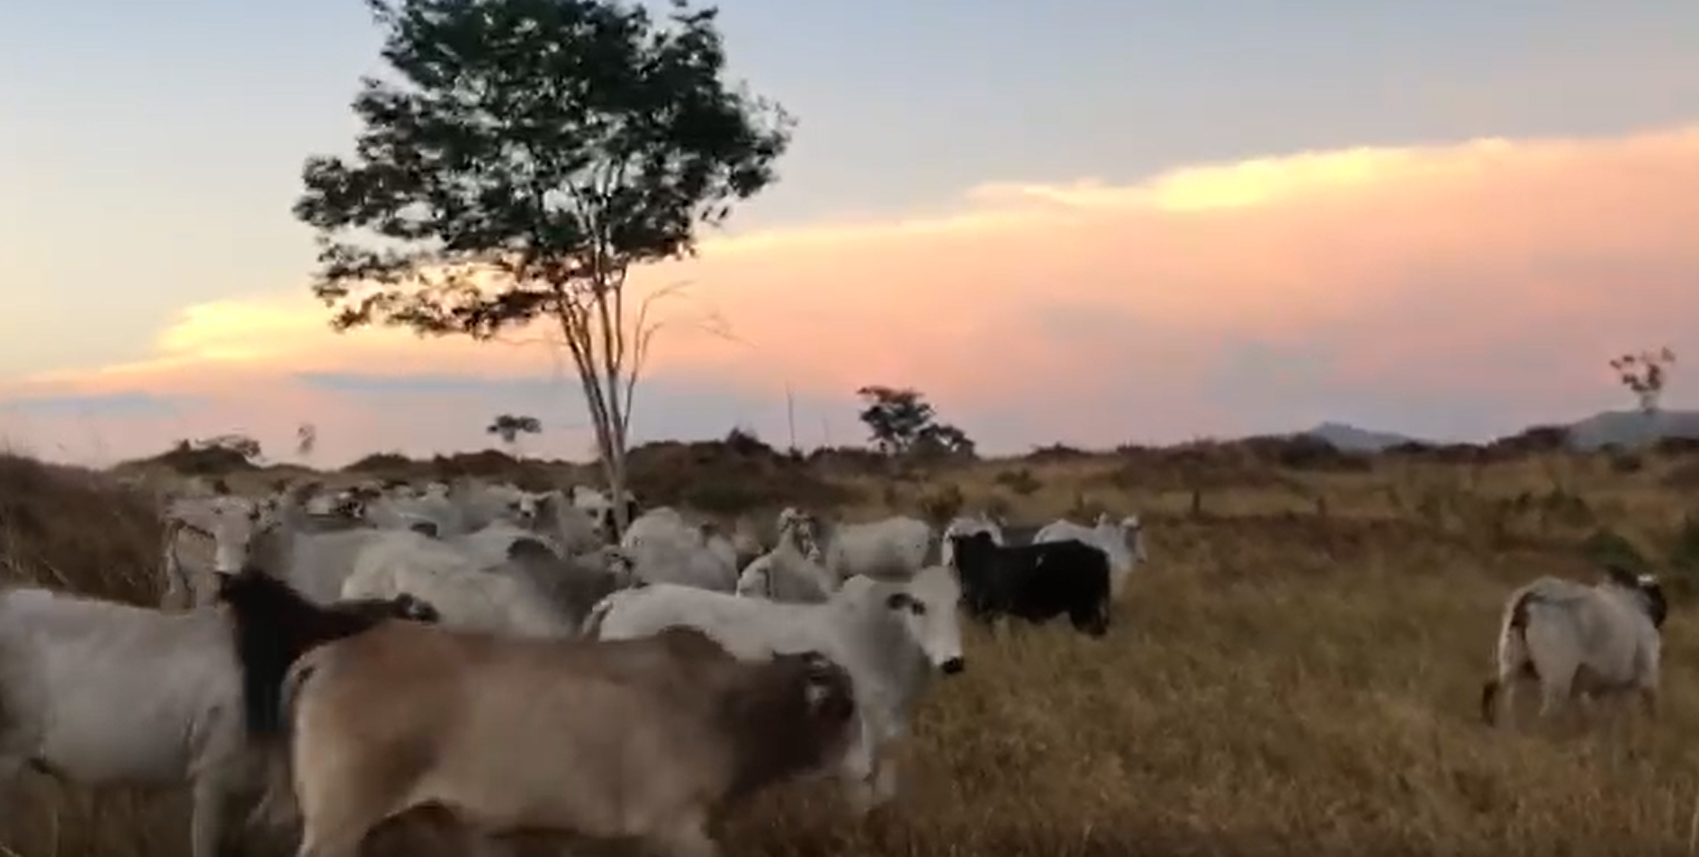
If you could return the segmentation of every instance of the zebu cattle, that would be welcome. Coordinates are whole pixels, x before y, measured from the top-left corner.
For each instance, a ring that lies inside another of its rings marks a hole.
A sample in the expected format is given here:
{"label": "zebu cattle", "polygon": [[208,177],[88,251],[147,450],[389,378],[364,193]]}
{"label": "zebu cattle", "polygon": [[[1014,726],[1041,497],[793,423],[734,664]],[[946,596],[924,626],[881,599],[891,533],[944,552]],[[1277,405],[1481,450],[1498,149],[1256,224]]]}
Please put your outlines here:
{"label": "zebu cattle", "polygon": [[1130,515],[1117,522],[1105,513],[1099,515],[1094,527],[1087,528],[1067,520],[1058,520],[1041,528],[1033,537],[1033,543],[1056,542],[1075,540],[1102,550],[1110,561],[1112,594],[1117,598],[1124,592],[1127,580],[1137,563],[1147,561],[1142,525],[1137,515]]}
{"label": "zebu cattle", "polygon": [[584,634],[604,641],[651,636],[672,625],[701,629],[741,659],[764,659],[772,654],[818,650],[847,669],[854,680],[860,707],[860,736],[853,749],[841,758],[838,770],[854,806],[865,813],[897,792],[896,763],[882,750],[906,734],[913,707],[937,670],[949,676],[965,669],[957,610],[961,590],[951,570],[932,566],[904,582],[883,582],[860,576],[851,579],[824,604],[789,604],[664,584],[614,593],[595,608],[585,625]]}
{"label": "zebu cattle", "polygon": [[487,484],[480,481],[462,479],[443,492],[429,491],[420,496],[406,497],[393,494],[374,499],[365,506],[365,517],[378,527],[386,529],[411,529],[421,523],[430,523],[439,537],[445,538],[475,531],[495,521],[504,519],[518,521],[522,509],[532,505],[525,492],[512,485]]}
{"label": "zebu cattle", "polygon": [[511,545],[504,562],[489,571],[493,574],[511,574],[526,578],[569,623],[575,632],[584,622],[595,605],[613,592],[642,584],[636,577],[629,561],[618,548],[605,548],[600,553],[563,558],[557,556],[539,543],[531,540],[519,540]]}
{"label": "zebu cattle", "polygon": [[648,639],[606,643],[522,640],[394,622],[319,648],[300,659],[289,673],[292,781],[302,820],[301,857],[353,857],[369,831],[386,819],[426,804],[446,807],[473,841],[513,831],[555,831],[608,839],[634,839],[665,857],[712,857],[720,852],[708,829],[724,808],[772,784],[812,772],[839,756],[854,738],[856,691],[843,668],[812,652],[749,663],[739,661],[698,631],[674,628]]}
{"label": "zebu cattle", "polygon": [[593,515],[578,507],[560,489],[526,494],[521,497],[517,510],[518,523],[535,534],[545,536],[549,543],[558,546],[563,553],[578,554],[587,553],[603,546],[602,522]]}
{"label": "zebu cattle", "polygon": [[1615,696],[1638,691],[1648,715],[1655,714],[1661,663],[1661,630],[1667,615],[1667,602],[1658,580],[1651,575],[1638,576],[1616,567],[1606,567],[1606,579],[1595,586],[1544,576],[1514,591],[1505,605],[1496,651],[1496,672],[1482,687],[1481,716],[1490,726],[1498,723],[1504,710],[1512,705],[1515,683],[1524,678],[1537,680],[1542,691],[1541,718],[1549,716],[1576,694]]}
{"label": "zebu cattle", "polygon": [[857,575],[886,579],[906,579],[922,569],[933,544],[933,530],[924,522],[911,517],[895,516],[872,522],[832,525],[788,507],[780,513],[778,526],[782,529],[800,519],[800,532],[805,547],[812,546],[821,552],[826,566],[842,581]]}
{"label": "zebu cattle", "polygon": [[238,567],[253,567],[285,583],[317,604],[328,604],[339,599],[344,582],[353,571],[357,560],[369,546],[383,541],[417,536],[408,530],[390,530],[362,527],[325,531],[319,528],[300,505],[300,487],[280,498],[275,511],[261,524],[257,523],[245,532],[231,527],[218,541],[218,550],[236,559]]}
{"label": "zebu cattle", "polygon": [[636,575],[648,583],[672,583],[726,592],[734,591],[737,584],[737,555],[733,545],[709,523],[692,524],[673,508],[659,507],[646,512],[630,525],[621,540],[621,546],[631,561]]}
{"label": "zebu cattle", "polygon": [[[86,786],[189,786],[192,792],[191,847],[192,857],[215,857],[225,832],[224,813],[231,800],[258,794],[262,770],[243,739],[243,686],[237,667],[233,627],[223,610],[213,607],[170,613],[35,588],[19,588],[0,593],[0,755],[0,779],[11,780],[25,765]],[[419,615],[422,607],[415,599],[338,605],[333,611],[351,621],[377,622],[383,617]]]}
{"label": "zebu cattle", "polygon": [[[573,487],[571,499],[573,506],[588,514],[597,524],[602,536],[609,541],[620,541],[624,534],[618,529],[614,502],[610,493],[586,486],[578,485]],[[635,496],[628,489],[624,494],[627,527],[640,517],[641,507]]]}
{"label": "zebu cattle", "polygon": [[838,587],[838,578],[823,565],[817,549],[806,552],[799,544],[800,536],[795,525],[782,528],[774,549],[756,558],[745,567],[739,577],[735,593],[741,596],[765,598],[769,600],[799,603],[813,603],[825,601]]}
{"label": "zebu cattle", "polygon": [[1105,636],[1110,626],[1110,572],[1108,559],[1101,550],[1076,540],[1016,546],[997,545],[987,531],[953,538],[954,558],[960,571],[964,602],[975,619],[988,623],[999,615],[1014,616],[1037,624],[1059,615],[1067,615],[1073,627],[1092,636]]}
{"label": "zebu cattle", "polygon": [[[576,636],[577,626],[553,603],[530,576],[494,573],[465,553],[443,542],[413,532],[393,531],[366,546],[355,558],[354,567],[339,590],[342,598],[382,598],[409,592],[433,604],[443,625],[453,628],[542,637]],[[553,555],[533,539],[523,541]]]}

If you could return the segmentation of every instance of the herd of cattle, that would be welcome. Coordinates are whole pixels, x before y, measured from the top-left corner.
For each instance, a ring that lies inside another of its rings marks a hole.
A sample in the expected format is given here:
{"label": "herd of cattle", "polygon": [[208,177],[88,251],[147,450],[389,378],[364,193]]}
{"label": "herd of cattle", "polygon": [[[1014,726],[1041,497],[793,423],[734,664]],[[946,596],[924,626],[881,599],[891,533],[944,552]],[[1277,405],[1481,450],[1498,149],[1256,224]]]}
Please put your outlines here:
{"label": "herd of cattle", "polygon": [[[82,784],[190,785],[192,857],[214,857],[225,835],[227,811],[245,804],[255,817],[299,826],[302,857],[351,856],[376,825],[418,806],[446,807],[474,844],[509,830],[554,830],[601,838],[632,838],[673,857],[717,854],[710,822],[732,803],[776,781],[835,777],[858,813],[888,802],[899,790],[891,745],[907,733],[917,700],[934,680],[966,669],[958,607],[987,625],[1005,616],[1038,623],[1060,616],[1093,638],[1109,632],[1112,605],[1147,552],[1138,518],[1101,516],[1092,527],[1058,519],[1023,538],[987,514],[956,518],[940,532],[910,516],[847,524],[787,507],[767,540],[742,525],[731,532],[667,507],[642,510],[625,496],[627,527],[616,529],[613,498],[591,488],[529,492],[510,485],[458,483],[331,490],[307,482],[259,499],[222,491],[172,500],[166,509],[165,602],[156,610],[30,587],[0,596],[0,779],[29,766]],[[1567,700],[1633,689],[1655,702],[1665,600],[1656,580],[1612,570],[1596,587],[1543,577],[1510,595],[1498,641],[1498,672],[1481,697],[1489,721],[1518,678],[1539,679],[1546,713]],[[199,533],[213,546],[210,564],[182,560],[181,533]]]}

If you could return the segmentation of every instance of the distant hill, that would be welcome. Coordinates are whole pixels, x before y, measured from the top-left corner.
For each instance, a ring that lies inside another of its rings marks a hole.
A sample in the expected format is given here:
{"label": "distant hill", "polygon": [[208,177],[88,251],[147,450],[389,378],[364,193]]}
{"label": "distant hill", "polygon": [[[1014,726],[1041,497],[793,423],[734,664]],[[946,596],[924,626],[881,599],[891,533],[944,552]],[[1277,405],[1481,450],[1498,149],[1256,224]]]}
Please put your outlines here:
{"label": "distant hill", "polygon": [[1340,451],[1369,453],[1380,452],[1390,447],[1419,441],[1415,438],[1390,432],[1368,430],[1345,424],[1332,422],[1325,422],[1313,428],[1298,434],[1326,441]]}
{"label": "distant hill", "polygon": [[[1651,439],[1670,437],[1699,438],[1699,411],[1663,411],[1651,420],[1637,410],[1601,412],[1570,424],[1568,428],[1570,447],[1588,452],[1609,445],[1632,447]],[[1427,441],[1392,432],[1368,430],[1342,423],[1325,422],[1298,435],[1324,440],[1339,450],[1350,452],[1376,453],[1401,444]]]}
{"label": "distant hill", "polygon": [[1649,421],[1646,415],[1636,410],[1601,412],[1571,424],[1569,428],[1569,439],[1572,447],[1583,450],[1594,450],[1607,445],[1633,446],[1650,439],[1670,437],[1699,438],[1699,411],[1662,411]]}

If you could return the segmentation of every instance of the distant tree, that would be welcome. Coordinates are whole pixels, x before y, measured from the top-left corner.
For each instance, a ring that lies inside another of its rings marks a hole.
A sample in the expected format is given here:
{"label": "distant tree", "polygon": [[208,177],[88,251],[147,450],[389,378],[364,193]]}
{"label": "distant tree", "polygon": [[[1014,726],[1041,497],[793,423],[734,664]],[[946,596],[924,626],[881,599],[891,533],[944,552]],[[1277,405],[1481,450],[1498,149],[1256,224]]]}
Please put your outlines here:
{"label": "distant tree", "polygon": [[912,447],[912,452],[927,458],[948,457],[973,457],[976,453],[976,444],[960,429],[954,425],[933,423],[923,428]]}
{"label": "distant tree", "polygon": [[542,429],[541,423],[537,418],[530,416],[508,414],[504,413],[497,416],[486,428],[487,433],[497,435],[511,453],[516,453],[519,437],[523,435],[535,435],[540,433]]}
{"label": "distant tree", "polygon": [[249,463],[256,463],[263,457],[263,450],[259,441],[245,434],[231,433],[193,441],[193,448],[200,450],[221,450],[233,453]]}
{"label": "distant tree", "polygon": [[303,458],[310,458],[316,448],[317,436],[316,427],[311,423],[303,423],[298,426],[296,433],[297,442],[296,447],[297,455]]}
{"label": "distant tree", "polygon": [[[373,324],[406,327],[422,335],[463,334],[482,341],[540,320],[557,331],[576,368],[607,482],[616,496],[626,489],[625,461],[635,387],[658,324],[647,318],[653,293],[628,318],[625,287],[631,266],[693,255],[701,230],[723,223],[733,203],[753,196],[775,180],[774,163],[787,147],[791,121],[781,108],[728,83],[715,10],[670,0],[663,21],[639,5],[609,0],[366,0],[384,37],[385,78],[365,78],[351,108],[362,125],[350,157],[309,157],[303,169],[304,192],[293,213],[317,231],[321,249],[314,292],[335,311],[332,327],[341,331]],[[626,507],[615,504],[623,528]]]}
{"label": "distant tree", "polygon": [[1618,374],[1619,382],[1635,396],[1638,408],[1646,418],[1644,443],[1653,443],[1657,438],[1656,423],[1669,373],[1677,357],[1671,348],[1665,347],[1659,350],[1625,354],[1610,361],[1610,368]]}
{"label": "distant tree", "polygon": [[952,425],[937,422],[935,410],[916,389],[871,385],[858,389],[857,395],[863,399],[864,407],[857,417],[869,428],[871,441],[880,452],[888,456],[974,454],[974,444],[960,429]]}

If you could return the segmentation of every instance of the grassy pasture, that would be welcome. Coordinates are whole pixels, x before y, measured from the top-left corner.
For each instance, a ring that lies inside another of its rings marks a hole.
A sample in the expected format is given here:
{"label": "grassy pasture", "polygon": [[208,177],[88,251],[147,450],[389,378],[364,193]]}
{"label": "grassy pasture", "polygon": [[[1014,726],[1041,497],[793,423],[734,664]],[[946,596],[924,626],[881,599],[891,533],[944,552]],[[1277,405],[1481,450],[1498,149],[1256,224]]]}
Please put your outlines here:
{"label": "grassy pasture", "polygon": [[[731,513],[737,505],[762,515],[792,501],[830,506],[855,519],[894,509],[935,515],[987,505],[1034,524],[1065,514],[1137,511],[1146,523],[1151,552],[1105,641],[1077,637],[1063,623],[994,637],[970,628],[967,672],[937,685],[919,715],[901,804],[860,823],[841,814],[830,787],[784,789],[734,816],[722,842],[743,855],[959,855],[1484,854],[1690,854],[1699,836],[1699,694],[1685,665],[1699,659],[1689,568],[1699,556],[1699,526],[1688,525],[1699,459],[1678,451],[1636,456],[1540,453],[1460,461],[1439,453],[1302,459],[1234,445],[976,462],[895,475],[862,460],[722,461],[765,453],[676,445],[635,463],[644,496]],[[1511,587],[1542,572],[1590,579],[1589,554],[1642,556],[1673,577],[1663,714],[1657,725],[1621,715],[1588,732],[1563,725],[1492,734],[1477,722],[1477,703],[1503,598]],[[7,578],[142,603],[157,601],[160,534],[145,488],[122,487],[112,475],[44,465],[21,456],[0,457],[0,566]],[[181,795],[89,794],[30,773],[12,790],[0,828],[4,853],[26,856],[148,857],[186,854],[186,802]],[[369,851],[423,856],[432,844],[421,830],[394,829]],[[724,471],[745,477],[734,496],[689,494]],[[282,843],[254,835],[251,853],[289,853]],[[258,488],[270,474],[234,476],[238,488]]]}

